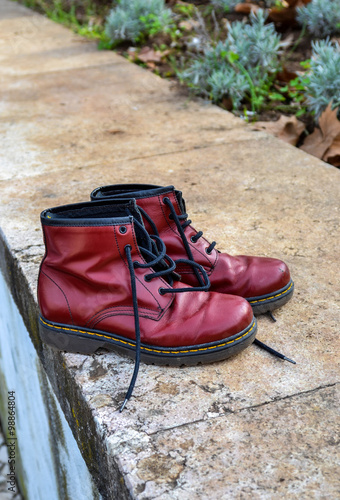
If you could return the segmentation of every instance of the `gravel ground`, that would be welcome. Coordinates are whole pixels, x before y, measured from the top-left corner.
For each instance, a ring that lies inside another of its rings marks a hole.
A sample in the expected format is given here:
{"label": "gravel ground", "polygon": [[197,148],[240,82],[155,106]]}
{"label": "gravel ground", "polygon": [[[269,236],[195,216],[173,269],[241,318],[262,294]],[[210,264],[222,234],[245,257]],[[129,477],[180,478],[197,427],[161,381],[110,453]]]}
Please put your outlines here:
{"label": "gravel ground", "polygon": [[22,495],[18,492],[18,488],[16,486],[16,492],[8,491],[7,478],[7,474],[9,473],[8,458],[7,448],[0,424],[0,500],[23,500]]}

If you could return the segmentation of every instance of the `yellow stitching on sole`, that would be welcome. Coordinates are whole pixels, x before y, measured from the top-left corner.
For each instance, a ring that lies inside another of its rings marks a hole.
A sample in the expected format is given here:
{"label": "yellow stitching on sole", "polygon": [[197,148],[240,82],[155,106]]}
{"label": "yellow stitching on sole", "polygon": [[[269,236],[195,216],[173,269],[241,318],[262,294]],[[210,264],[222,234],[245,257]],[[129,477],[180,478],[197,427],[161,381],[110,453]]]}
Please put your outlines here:
{"label": "yellow stitching on sole", "polygon": [[293,284],[293,282],[292,282],[288,289],[287,289],[279,294],[268,297],[264,299],[260,299],[252,301],[249,301],[249,303],[253,303],[266,301],[280,296],[285,294],[292,288]]}
{"label": "yellow stitching on sole", "polygon": [[[141,350],[153,352],[157,353],[174,354],[180,354],[194,352],[205,351],[218,348],[233,343],[238,340],[246,336],[255,328],[256,323],[254,320],[253,326],[246,333],[239,337],[231,341],[225,342],[216,346],[211,346],[204,348],[193,349],[189,350],[173,351],[159,350],[148,348],[141,346]],[[63,327],[53,325],[46,322],[40,317],[40,321],[47,326],[54,329],[57,329],[92,335],[96,337],[102,337],[134,347],[135,347],[135,344],[102,334],[93,333],[87,331]]]}

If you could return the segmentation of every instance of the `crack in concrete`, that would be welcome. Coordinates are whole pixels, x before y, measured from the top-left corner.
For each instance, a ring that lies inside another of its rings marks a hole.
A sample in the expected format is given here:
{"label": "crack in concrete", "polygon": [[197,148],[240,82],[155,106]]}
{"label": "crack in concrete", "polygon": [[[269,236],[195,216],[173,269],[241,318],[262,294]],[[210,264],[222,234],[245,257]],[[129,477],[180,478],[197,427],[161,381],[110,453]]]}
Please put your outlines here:
{"label": "crack in concrete", "polygon": [[164,433],[173,430],[178,429],[202,422],[207,422],[208,420],[221,418],[228,414],[229,415],[235,415],[247,411],[263,407],[275,403],[289,399],[292,399],[299,396],[311,394],[320,390],[328,388],[333,387],[339,384],[340,382],[334,382],[334,383],[323,385],[316,388],[305,391],[298,392],[293,394],[275,398],[270,401],[266,401],[259,404],[238,409],[239,410],[229,410],[226,412],[222,413],[215,417],[209,418],[203,418],[166,428],[157,430],[146,435],[151,436]]}
{"label": "crack in concrete", "polygon": [[[190,148],[184,149],[180,149],[171,151],[167,151],[159,153],[159,152],[154,154],[139,156],[130,158],[113,160],[112,163],[120,163],[123,161],[136,161],[134,160],[153,158],[160,156],[163,156],[188,152],[199,149],[205,149],[213,147],[219,147],[224,146],[228,144],[235,144],[235,139],[229,141],[227,140],[220,143],[212,143],[201,145],[195,145]],[[244,139],[236,142],[239,143],[250,142],[253,138],[249,137],[249,139]],[[239,126],[234,128],[239,128],[243,131],[243,127]]]}

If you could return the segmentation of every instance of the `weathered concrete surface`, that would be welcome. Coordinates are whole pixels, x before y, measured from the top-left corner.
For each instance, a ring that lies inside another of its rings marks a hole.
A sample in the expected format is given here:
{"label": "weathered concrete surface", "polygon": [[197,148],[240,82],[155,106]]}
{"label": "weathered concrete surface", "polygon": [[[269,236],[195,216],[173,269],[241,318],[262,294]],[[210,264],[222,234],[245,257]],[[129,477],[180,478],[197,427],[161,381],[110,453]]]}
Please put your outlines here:
{"label": "weathered concrete surface", "polygon": [[[338,266],[340,171],[263,133],[255,131],[227,113],[202,101],[190,101],[174,86],[110,53],[96,52],[92,44],[18,6],[1,0],[0,14],[9,11],[7,18],[0,22],[0,41],[1,80],[0,151],[1,230],[4,272],[82,452],[103,496],[125,498],[331,498],[340,495],[336,453],[336,406],[334,392],[339,379],[338,352],[339,294]],[[38,267],[43,251],[39,214],[46,207],[89,199],[89,193],[96,185],[119,182],[149,182],[174,185],[183,190],[191,220],[210,238],[218,240],[219,248],[230,252],[277,256],[287,261],[296,284],[295,298],[277,313],[277,324],[264,317],[259,318],[259,337],[298,361],[296,367],[279,361],[253,347],[226,362],[191,368],[142,366],[133,397],[122,415],[117,411],[129,380],[133,363],[113,354],[86,356],[56,353],[41,345],[37,333],[35,292]],[[28,18],[32,26],[40,26],[23,51],[14,48],[11,53],[7,42]]]}

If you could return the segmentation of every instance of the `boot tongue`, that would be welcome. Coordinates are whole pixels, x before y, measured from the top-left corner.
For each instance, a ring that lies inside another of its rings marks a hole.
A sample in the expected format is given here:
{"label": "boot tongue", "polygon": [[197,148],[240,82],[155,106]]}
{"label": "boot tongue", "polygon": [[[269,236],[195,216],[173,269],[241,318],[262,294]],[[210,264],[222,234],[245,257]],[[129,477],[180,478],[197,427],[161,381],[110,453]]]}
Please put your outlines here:
{"label": "boot tongue", "polygon": [[182,196],[182,192],[177,190],[174,190],[174,192],[181,210],[181,214],[186,213],[186,210],[185,201]]}
{"label": "boot tongue", "polygon": [[128,208],[129,215],[132,215],[134,220],[134,226],[137,242],[139,247],[145,248],[150,251],[152,251],[152,241],[148,233],[145,228],[142,216],[136,204],[135,200],[131,200],[131,204],[132,206]]}
{"label": "boot tongue", "polygon": [[151,251],[152,251],[152,242],[149,235],[146,230],[144,224],[142,216],[136,203],[136,199],[131,199],[128,203],[125,208],[126,215],[133,217],[134,228],[138,245]]}
{"label": "boot tongue", "polygon": [[[155,272],[162,271],[169,268],[169,263],[162,259],[161,260],[157,259],[161,254],[162,250],[159,249],[157,241],[152,240],[150,236],[145,228],[141,217],[139,212],[139,221],[135,214],[133,214],[134,220],[134,226],[137,242],[142,255],[146,262],[149,263],[153,262],[152,268]],[[163,275],[163,279],[172,285],[174,279],[179,279],[179,277],[176,273],[170,274],[170,270],[168,276],[167,274]],[[145,248],[148,252],[143,251]],[[156,264],[155,260],[159,260]],[[150,252],[151,254],[147,253]],[[137,210],[138,213],[138,207]]]}
{"label": "boot tongue", "polygon": [[127,205],[126,208],[126,214],[128,215],[132,215],[136,221],[144,227],[144,225],[142,217],[135,200],[133,199],[131,199]]}

